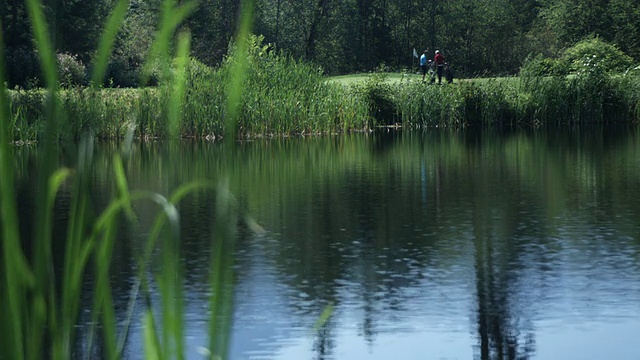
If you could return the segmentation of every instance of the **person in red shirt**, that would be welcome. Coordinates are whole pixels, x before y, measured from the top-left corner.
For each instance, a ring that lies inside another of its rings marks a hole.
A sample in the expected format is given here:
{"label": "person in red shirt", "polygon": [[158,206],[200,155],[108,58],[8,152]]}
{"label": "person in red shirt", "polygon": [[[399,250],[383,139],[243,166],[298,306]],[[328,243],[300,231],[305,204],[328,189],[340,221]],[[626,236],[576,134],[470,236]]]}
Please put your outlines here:
{"label": "person in red shirt", "polygon": [[436,65],[437,69],[438,82],[440,85],[442,77],[444,69],[445,61],[445,57],[441,54],[439,50],[436,50],[435,53],[434,61]]}

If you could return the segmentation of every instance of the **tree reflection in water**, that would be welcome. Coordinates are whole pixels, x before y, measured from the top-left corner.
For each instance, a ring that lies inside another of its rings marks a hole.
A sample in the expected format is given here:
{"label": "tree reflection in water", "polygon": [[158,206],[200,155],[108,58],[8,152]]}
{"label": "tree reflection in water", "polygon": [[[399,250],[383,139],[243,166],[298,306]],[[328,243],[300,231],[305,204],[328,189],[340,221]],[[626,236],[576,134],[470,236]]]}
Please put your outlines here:
{"label": "tree reflection in water", "polygon": [[517,304],[511,304],[512,299],[508,294],[509,282],[513,281],[507,270],[498,268],[495,263],[491,236],[476,238],[476,258],[475,262],[476,272],[477,312],[477,326],[479,345],[479,356],[482,360],[497,359],[506,359],[510,360],[529,359],[535,350],[535,343],[533,331],[522,328],[527,326],[517,313]]}

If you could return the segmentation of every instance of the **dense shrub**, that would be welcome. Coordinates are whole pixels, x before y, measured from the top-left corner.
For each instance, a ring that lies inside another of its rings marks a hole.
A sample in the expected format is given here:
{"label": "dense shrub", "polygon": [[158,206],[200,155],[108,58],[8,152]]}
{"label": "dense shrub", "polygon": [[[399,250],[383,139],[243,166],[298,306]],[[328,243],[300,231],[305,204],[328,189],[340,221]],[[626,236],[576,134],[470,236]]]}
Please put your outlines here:
{"label": "dense shrub", "polygon": [[[637,101],[632,94],[637,78],[632,73],[633,60],[613,45],[607,43],[597,37],[590,37],[565,50],[562,56],[556,60],[539,56],[529,59],[521,71],[521,91],[526,94],[529,101],[523,105],[524,113],[531,121],[552,122],[602,122],[637,118]],[[564,75],[554,80],[540,78],[548,75]]]}
{"label": "dense shrub", "polygon": [[545,58],[542,54],[535,55],[537,56],[530,55],[526,58],[520,70],[520,76],[560,76],[568,74],[569,70],[569,66],[564,62],[558,59]]}
{"label": "dense shrub", "polygon": [[633,119],[640,120],[640,66],[637,66],[624,73],[624,74],[618,77],[614,77],[612,80],[621,95],[622,101],[621,107],[623,108],[623,111],[628,111],[629,118]]}
{"label": "dense shrub", "polygon": [[525,61],[520,71],[520,76],[564,76],[570,74],[574,74],[587,72],[591,72],[595,69],[604,73],[618,73],[623,72],[633,67],[633,59],[624,53],[614,45],[608,43],[597,37],[590,37],[565,50],[562,56],[556,59],[546,58],[540,54],[533,56],[530,55]]}
{"label": "dense shrub", "polygon": [[87,72],[86,67],[79,58],[75,55],[63,53],[58,53],[56,57],[60,82],[62,87],[82,86],[87,85]]}
{"label": "dense shrub", "polygon": [[598,37],[592,37],[579,42],[565,51],[560,60],[567,64],[571,72],[579,72],[596,67],[601,71],[609,73],[626,71],[633,66],[633,59],[624,53],[617,47],[604,41]]}

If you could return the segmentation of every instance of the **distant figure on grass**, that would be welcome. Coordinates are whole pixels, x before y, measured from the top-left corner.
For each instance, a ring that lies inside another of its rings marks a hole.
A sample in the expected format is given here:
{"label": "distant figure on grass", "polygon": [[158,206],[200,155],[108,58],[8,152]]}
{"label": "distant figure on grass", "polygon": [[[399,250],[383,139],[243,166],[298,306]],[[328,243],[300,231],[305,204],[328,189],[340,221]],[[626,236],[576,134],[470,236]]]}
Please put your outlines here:
{"label": "distant figure on grass", "polygon": [[423,77],[422,80],[424,81],[428,70],[428,66],[427,57],[428,50],[424,50],[424,51],[420,58],[420,66],[422,73]]}
{"label": "distant figure on grass", "polygon": [[445,63],[444,69],[446,81],[450,84],[453,83],[454,74],[450,67],[451,66],[447,63]]}
{"label": "distant figure on grass", "polygon": [[445,61],[445,57],[441,54],[439,50],[436,50],[435,53],[434,61],[436,65],[437,69],[438,83],[441,84],[441,82],[444,70]]}

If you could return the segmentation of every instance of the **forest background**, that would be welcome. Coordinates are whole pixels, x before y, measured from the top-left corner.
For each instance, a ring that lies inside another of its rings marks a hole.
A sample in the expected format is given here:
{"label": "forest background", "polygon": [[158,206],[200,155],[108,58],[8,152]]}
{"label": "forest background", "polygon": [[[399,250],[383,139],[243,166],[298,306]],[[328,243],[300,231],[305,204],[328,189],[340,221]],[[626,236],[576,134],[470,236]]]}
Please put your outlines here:
{"label": "forest background", "polygon": [[[640,8],[635,0],[297,0],[255,0],[253,32],[264,36],[264,42],[284,53],[320,66],[328,76],[385,69],[400,70],[412,69],[416,62],[413,51],[440,49],[452,64],[458,76],[496,76],[517,74],[526,59],[538,56],[552,58],[561,56],[564,50],[586,38],[596,38],[614,45],[638,62],[640,57]],[[73,70],[89,72],[98,41],[107,18],[115,4],[115,0],[44,0],[44,7],[59,62]],[[109,61],[106,86],[135,86],[139,84],[139,74],[152,42],[159,19],[161,0],[131,0],[124,24],[119,32],[114,51]],[[205,64],[216,67],[223,60],[237,25],[241,0],[201,0],[197,11],[181,26],[192,33],[192,56]],[[0,13],[6,44],[8,86],[30,88],[41,86],[40,68],[24,2],[20,0],[1,0]]]}

